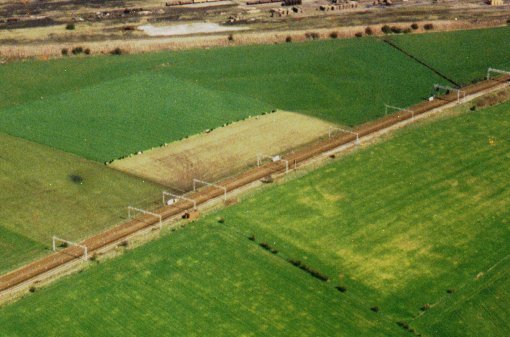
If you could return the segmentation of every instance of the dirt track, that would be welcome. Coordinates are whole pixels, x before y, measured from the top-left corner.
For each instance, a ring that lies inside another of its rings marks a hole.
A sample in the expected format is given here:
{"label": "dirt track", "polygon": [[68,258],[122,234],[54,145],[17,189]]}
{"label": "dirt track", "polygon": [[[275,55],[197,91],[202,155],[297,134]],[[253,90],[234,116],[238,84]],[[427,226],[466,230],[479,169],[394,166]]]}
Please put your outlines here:
{"label": "dirt track", "polygon": [[[0,276],[0,293],[5,292],[18,285],[65,264],[82,256],[83,249],[75,247],[69,247],[4,275]],[[159,220],[152,216],[144,215],[85,240],[81,244],[87,246],[90,256],[95,251],[108,245],[123,239],[140,230],[157,224]],[[343,134],[336,137],[320,142],[301,151],[292,154],[284,158],[289,161],[289,170],[296,165],[348,143],[355,141],[356,136],[352,134]],[[275,173],[285,172],[285,163],[281,161],[252,169],[234,177],[221,181],[220,185],[226,187],[227,191],[232,191]],[[378,120],[364,124],[354,130],[361,137],[374,133],[403,121],[412,117],[409,112],[391,114]],[[438,99],[423,102],[409,108],[416,116],[440,107],[455,101],[457,97],[455,93],[451,93]],[[472,95],[490,89],[510,80],[510,75],[493,80],[485,81],[463,88],[467,95]],[[209,186],[188,196],[199,205],[223,195],[223,190]],[[174,205],[163,207],[155,211],[165,219],[176,216],[193,207],[192,202],[182,201]]]}

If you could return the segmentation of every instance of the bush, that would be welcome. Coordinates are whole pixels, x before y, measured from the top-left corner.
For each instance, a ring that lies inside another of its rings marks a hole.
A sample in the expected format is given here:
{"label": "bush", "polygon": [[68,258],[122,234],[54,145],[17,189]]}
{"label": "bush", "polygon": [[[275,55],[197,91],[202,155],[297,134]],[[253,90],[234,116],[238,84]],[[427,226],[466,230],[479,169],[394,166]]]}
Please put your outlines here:
{"label": "bush", "polygon": [[119,242],[119,247],[128,247],[129,244],[127,240],[122,241],[120,244]]}
{"label": "bush", "polygon": [[[445,291],[449,294],[451,294],[455,293],[456,289],[452,288],[450,288]],[[476,106],[475,109],[476,111]]]}
{"label": "bush", "polygon": [[371,27],[366,27],[365,30],[365,34],[368,35],[373,35],[373,31]]}
{"label": "bush", "polygon": [[410,328],[408,323],[404,321],[398,321],[396,324],[406,330],[408,330]]}
{"label": "bush", "polygon": [[259,246],[272,253],[273,254],[277,254],[278,252],[279,251],[268,244],[268,243],[263,242],[259,244]]}
{"label": "bush", "polygon": [[233,34],[229,34],[228,37],[228,41],[232,42],[233,40],[234,42],[234,38]]}
{"label": "bush", "polygon": [[314,32],[308,32],[304,34],[307,39],[315,40],[317,40],[321,37],[320,36],[318,33]]}
{"label": "bush", "polygon": [[287,261],[293,265],[308,273],[312,276],[322,281],[328,281],[329,277],[314,269],[302,263],[300,260],[288,259]]}
{"label": "bush", "polygon": [[379,311],[379,307],[378,306],[374,306],[370,308],[370,310],[377,313]]}
{"label": "bush", "polygon": [[431,305],[430,307],[430,304],[426,303],[427,304],[424,304],[421,308],[422,311],[426,311],[430,309]]}
{"label": "bush", "polygon": [[334,39],[338,38],[338,34],[335,30],[334,32],[332,32],[329,34],[330,38]]}
{"label": "bush", "polygon": [[66,48],[62,48],[61,53],[63,56],[67,56],[69,52],[70,51]]}
{"label": "bush", "polygon": [[290,43],[292,42],[292,38],[290,35],[286,37],[285,42]]}
{"label": "bush", "polygon": [[412,29],[411,28],[407,28],[403,30],[404,35],[405,34],[408,34],[412,32]]}
{"label": "bush", "polygon": [[337,289],[339,292],[344,293],[348,290],[347,289],[345,286],[336,286],[335,289]]}
{"label": "bush", "polygon": [[74,30],[75,28],[75,24],[73,23],[68,23],[65,28],[67,29],[65,30]]}
{"label": "bush", "polygon": [[508,26],[509,24],[510,26],[510,18],[509,19],[508,18],[506,22]]}
{"label": "bush", "polygon": [[83,48],[81,47],[74,47],[71,51],[73,55],[77,55],[82,53],[83,52]]}
{"label": "bush", "polygon": [[36,291],[36,287],[32,286],[29,288],[29,292],[32,293],[34,293]]}
{"label": "bush", "polygon": [[112,55],[122,55],[123,53],[122,49],[121,49],[118,47],[116,48],[109,53]]}
{"label": "bush", "polygon": [[397,34],[398,34],[402,33],[402,29],[401,28],[396,26],[392,26],[391,28],[391,32]]}
{"label": "bush", "polygon": [[356,34],[355,32],[355,37],[360,38],[364,35],[363,34],[362,32],[357,32]]}
{"label": "bush", "polygon": [[429,24],[425,24],[424,27],[425,30],[433,30],[434,28],[433,24],[431,23],[427,23]]}
{"label": "bush", "polygon": [[410,25],[411,29],[416,30],[419,28],[418,24],[416,23],[414,23]]}
{"label": "bush", "polygon": [[218,219],[218,223],[219,223],[223,224],[225,221],[224,217],[219,217]]}
{"label": "bush", "polygon": [[86,55],[90,55],[91,51],[89,48],[86,48],[84,51],[84,52]]}
{"label": "bush", "polygon": [[381,29],[381,30],[384,34],[388,34],[392,32],[392,30],[390,26],[386,25],[384,25]]}
{"label": "bush", "polygon": [[251,241],[256,241],[256,238],[254,234],[251,235],[247,238]]}

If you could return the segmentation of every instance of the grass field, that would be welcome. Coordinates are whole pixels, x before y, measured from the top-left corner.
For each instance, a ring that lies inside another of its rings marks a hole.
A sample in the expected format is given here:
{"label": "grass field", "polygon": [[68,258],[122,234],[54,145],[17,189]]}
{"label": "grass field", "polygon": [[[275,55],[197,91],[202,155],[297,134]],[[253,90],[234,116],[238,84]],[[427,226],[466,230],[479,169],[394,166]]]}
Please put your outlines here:
{"label": "grass field", "polygon": [[390,39],[403,49],[456,82],[460,84],[468,84],[474,80],[479,80],[485,78],[488,67],[497,68],[510,71],[510,49],[505,47],[510,44],[510,27],[489,29],[414,35],[394,36]]}
{"label": "grass field", "polygon": [[[447,290],[468,288],[474,278],[508,255],[510,204],[510,140],[508,132],[510,125],[510,103],[492,108],[405,130],[391,140],[358,152],[338,162],[291,183],[273,188],[220,213],[229,224],[242,230],[246,236],[254,234],[260,241],[268,242],[286,254],[307,262],[331,277],[334,282],[343,283],[349,290],[350,295],[369,306],[378,305],[381,312],[397,320],[410,320],[421,312],[423,305],[432,304],[447,295],[453,299],[463,293],[447,294]],[[509,285],[508,269],[498,266],[500,274],[498,286],[483,279],[479,280],[480,296],[472,299],[474,306],[484,302],[487,315],[503,317],[507,306],[499,303],[499,297]],[[437,336],[448,336],[450,322],[442,320],[439,312],[433,334],[424,316],[419,332]],[[475,323],[492,331],[491,336],[503,336],[506,326],[487,321]],[[470,319],[469,309],[459,305],[460,314]],[[492,299],[485,303],[484,292],[493,293]],[[492,309],[503,306],[503,315]],[[468,334],[477,335],[476,328]]]}
{"label": "grass field", "polygon": [[384,319],[353,302],[338,291],[298,270],[278,257],[268,253],[237,233],[234,228],[228,228],[210,219],[207,223],[192,226],[139,248],[117,259],[68,278],[17,303],[0,309],[0,335],[5,336],[60,336],[64,330],[68,335],[79,336],[99,335],[105,336],[298,336],[398,336],[398,327],[384,324]]}
{"label": "grass field", "polygon": [[73,155],[6,135],[0,134],[2,149],[0,156],[0,238],[0,273],[48,252],[53,234],[72,240],[83,238],[118,223],[126,217],[126,207],[130,204],[142,204],[147,207],[155,199],[159,200],[160,186],[137,179],[109,169],[100,164],[88,161]]}
{"label": "grass field", "polygon": [[110,167],[182,191],[188,191],[192,189],[192,182],[194,178],[209,181],[217,181],[247,168],[255,166],[258,154],[274,155],[281,154],[314,141],[321,137],[327,137],[331,125],[319,119],[313,118],[300,114],[281,111],[252,118],[217,129],[211,132],[198,135],[149,151],[111,163]]}
{"label": "grass field", "polygon": [[440,80],[432,72],[379,40],[367,38],[354,40],[320,41],[295,44],[238,47],[122,56],[105,56],[11,63],[0,66],[0,79],[4,85],[0,97],[0,131],[54,147],[94,160],[103,162],[179,139],[228,122],[269,111],[275,108],[299,112],[341,124],[354,125],[382,116],[384,103],[406,106],[421,100],[430,93],[431,84]]}
{"label": "grass field", "polygon": [[[386,336],[413,335],[397,326],[396,321],[405,321],[422,336],[477,336],[481,330],[488,336],[504,336],[507,331],[507,290],[510,285],[508,263],[510,180],[510,102],[502,105],[454,117],[446,117],[402,130],[389,140],[360,150],[297,180],[265,189],[236,205],[209,216],[185,229],[135,250],[120,258],[68,278],[0,310],[0,326],[6,336],[56,335],[64,329],[79,335],[101,332],[117,335],[122,331],[137,335],[163,331],[171,335],[233,335]],[[287,258],[296,259],[330,277],[330,282],[322,282],[286,262]],[[257,242],[266,242],[280,251],[274,256],[246,238],[254,234]],[[348,289],[344,294],[333,288],[339,285]],[[218,216],[225,219],[224,225],[217,222]],[[380,310],[376,313],[369,309],[376,306]]]}

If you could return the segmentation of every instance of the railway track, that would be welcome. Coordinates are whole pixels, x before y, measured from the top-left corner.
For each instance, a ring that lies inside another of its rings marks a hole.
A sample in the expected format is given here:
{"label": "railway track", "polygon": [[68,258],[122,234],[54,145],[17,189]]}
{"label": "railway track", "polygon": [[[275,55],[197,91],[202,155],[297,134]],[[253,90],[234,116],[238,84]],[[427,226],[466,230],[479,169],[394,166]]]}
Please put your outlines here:
{"label": "railway track", "polygon": [[[71,246],[6,274],[0,276],[0,295],[8,292],[18,286],[31,281],[44,274],[54,270],[83,256],[84,252],[80,247]],[[80,242],[80,244],[87,247],[89,254],[114,243],[121,241],[142,230],[158,224],[160,220],[150,215],[142,215]],[[290,168],[356,140],[356,134],[342,134],[336,137],[321,141],[300,151],[290,154],[284,158],[289,162]],[[222,181],[218,184],[225,187],[227,192],[231,192],[270,175],[285,172],[286,168],[285,164],[281,161],[271,163],[258,167],[250,169],[236,176]],[[403,111],[395,113],[362,125],[353,130],[360,137],[367,136],[395,125],[412,117],[411,113]],[[425,101],[408,108],[417,116],[454,102],[457,98],[456,94],[451,93],[431,101]],[[173,205],[162,207],[152,212],[160,214],[163,220],[178,216],[193,208],[193,202],[183,200]],[[510,80],[510,76],[504,76],[499,78],[480,82],[463,88],[467,96],[477,94],[497,87]],[[188,198],[195,200],[197,205],[201,205],[216,198],[223,196],[224,191],[214,187],[208,187],[189,194]]]}

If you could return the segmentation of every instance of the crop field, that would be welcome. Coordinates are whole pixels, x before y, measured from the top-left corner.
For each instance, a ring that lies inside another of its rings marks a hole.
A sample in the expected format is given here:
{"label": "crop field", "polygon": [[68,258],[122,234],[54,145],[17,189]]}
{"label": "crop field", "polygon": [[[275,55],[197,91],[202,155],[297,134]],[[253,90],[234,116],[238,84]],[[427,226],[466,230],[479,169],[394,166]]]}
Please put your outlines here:
{"label": "crop field", "polygon": [[2,149],[0,156],[0,232],[0,273],[16,267],[48,252],[53,234],[71,240],[76,240],[85,237],[116,224],[126,218],[126,207],[130,204],[141,204],[146,207],[159,196],[162,187],[123,174],[107,168],[103,165],[85,160],[79,157],[13,137],[0,134]]}
{"label": "crop field", "polygon": [[[105,263],[68,278],[0,310],[0,325],[5,336],[56,335],[65,328],[80,335],[97,331],[119,335],[122,328],[135,335],[164,331],[170,335],[211,335],[289,335],[386,336],[411,335],[396,322],[424,336],[477,336],[481,330],[488,336],[503,336],[508,328],[506,298],[509,285],[509,261],[510,175],[510,102],[495,107],[424,122],[400,131],[388,140],[359,150],[297,180],[264,189],[236,205],[206,217],[182,230],[130,252],[116,260]],[[289,263],[290,258],[328,278],[325,283]],[[260,247],[259,243],[268,243],[275,255]],[[145,313],[144,319],[132,319],[140,316],[141,307]],[[336,291],[339,285],[345,292]]]}
{"label": "crop field", "polygon": [[104,162],[147,149],[254,115],[258,115],[276,108],[305,114],[340,124],[355,125],[381,116],[384,112],[384,103],[406,106],[419,101],[429,95],[431,85],[440,78],[428,69],[377,39],[367,39],[318,41],[265,46],[254,46],[119,56],[75,57],[48,61],[29,61],[0,65],[0,78],[3,87],[0,96],[0,131],[47,145],[97,161]]}
{"label": "crop field", "polygon": [[[402,131],[399,135],[389,141],[370,147],[297,181],[267,191],[221,213],[231,225],[272,244],[278,249],[310,263],[328,275],[336,282],[343,282],[353,296],[379,306],[381,311],[396,319],[409,320],[419,314],[423,306],[434,303],[447,294],[447,289],[460,289],[471,284],[476,276],[508,255],[510,194],[509,186],[510,176],[510,140],[508,132],[510,125],[510,103]],[[495,336],[504,331],[504,326],[494,326],[493,331]],[[423,323],[421,332],[427,332],[427,325]]]}
{"label": "crop field", "polygon": [[321,137],[327,137],[331,124],[318,119],[295,113],[281,111],[252,118],[217,129],[211,132],[193,136],[183,140],[171,143],[166,146],[147,151],[142,154],[115,161],[109,165],[109,167],[182,191],[188,191],[192,189],[192,182],[194,178],[210,181],[218,181],[255,165],[258,154],[274,155],[284,153],[297,147],[307,145]]}
{"label": "crop field", "polygon": [[392,36],[391,40],[404,50],[459,84],[468,84],[475,80],[480,80],[485,78],[488,67],[503,69],[510,72],[510,49],[505,47],[510,45],[510,27],[490,29],[461,31],[456,32],[398,36]]}
{"label": "crop field", "polygon": [[333,288],[307,275],[278,257],[266,252],[231,228],[220,225],[211,217],[208,222],[190,226],[183,230],[134,250],[115,260],[107,262],[61,281],[21,301],[0,309],[0,332],[2,336],[59,336],[63,330],[75,336],[95,335],[108,336],[130,335],[135,336],[292,336],[300,335],[315,336],[385,336],[399,333],[398,326],[384,325],[384,319],[358,305]]}

